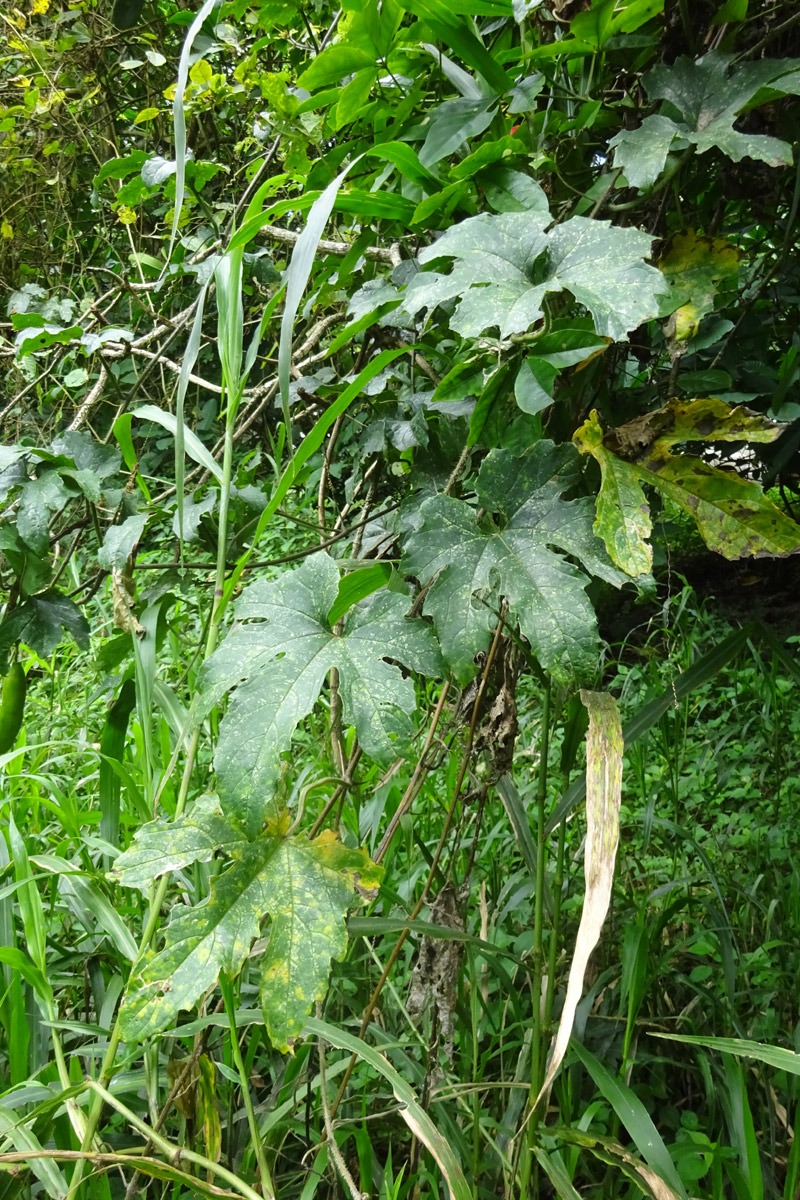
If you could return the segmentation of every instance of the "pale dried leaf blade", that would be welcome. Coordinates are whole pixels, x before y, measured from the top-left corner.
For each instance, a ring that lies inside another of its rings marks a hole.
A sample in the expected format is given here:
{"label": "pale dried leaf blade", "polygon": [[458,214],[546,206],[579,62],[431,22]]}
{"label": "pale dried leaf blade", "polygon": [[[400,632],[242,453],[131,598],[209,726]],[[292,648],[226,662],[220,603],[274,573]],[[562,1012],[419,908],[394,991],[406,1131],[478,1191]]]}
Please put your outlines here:
{"label": "pale dried leaf blade", "polygon": [[536,1104],[549,1089],[562,1062],[569,1042],[590,956],[598,941],[610,902],[619,830],[623,741],[621,723],[616,703],[611,695],[581,690],[581,698],[589,713],[589,728],[587,734],[587,829],[585,853],[586,893],[560,1023],[553,1046],[550,1064]]}

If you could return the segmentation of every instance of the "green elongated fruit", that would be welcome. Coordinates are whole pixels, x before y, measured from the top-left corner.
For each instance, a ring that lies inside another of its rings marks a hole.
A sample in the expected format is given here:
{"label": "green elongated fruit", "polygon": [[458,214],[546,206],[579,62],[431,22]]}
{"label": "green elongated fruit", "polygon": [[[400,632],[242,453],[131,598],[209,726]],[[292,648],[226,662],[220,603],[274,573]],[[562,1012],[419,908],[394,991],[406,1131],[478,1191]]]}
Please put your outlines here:
{"label": "green elongated fruit", "polygon": [[14,745],[23,720],[27,681],[24,669],[19,661],[15,661],[11,666],[3,681],[0,705],[0,755],[8,752]]}
{"label": "green elongated fruit", "polygon": [[109,708],[100,743],[99,792],[101,815],[100,835],[113,846],[117,844],[119,833],[119,822],[121,781],[112,764],[112,760],[121,763],[123,758],[126,737],[130,715],[135,704],[135,684],[130,678],[124,682],[116,699]]}

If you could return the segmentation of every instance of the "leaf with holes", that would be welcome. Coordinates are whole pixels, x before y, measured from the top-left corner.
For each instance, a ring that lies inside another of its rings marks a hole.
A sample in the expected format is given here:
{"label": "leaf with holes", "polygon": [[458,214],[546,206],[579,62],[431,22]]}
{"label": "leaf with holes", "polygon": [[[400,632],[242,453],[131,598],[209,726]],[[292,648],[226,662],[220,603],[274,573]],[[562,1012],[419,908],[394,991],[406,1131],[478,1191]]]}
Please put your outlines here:
{"label": "leaf with holes", "polygon": [[237,623],[219,650],[206,662],[201,679],[202,700],[207,710],[230,688],[237,688],[221,726],[215,762],[221,806],[253,836],[259,831],[266,815],[275,815],[271,803],[281,774],[280,755],[289,748],[296,725],[313,709],[329,669],[338,668],[344,721],[354,726],[363,751],[381,761],[389,760],[406,746],[414,731],[411,718],[416,706],[414,683],[386,658],[427,676],[441,676],[443,664],[430,629],[423,621],[405,618],[409,600],[401,594],[381,590],[347,613],[341,633],[331,627],[329,616],[339,594],[339,571],[332,558],[321,552],[274,582],[259,580],[245,589],[236,606]]}
{"label": "leaf with holes", "polygon": [[449,300],[460,300],[450,322],[451,328],[464,337],[474,337],[491,327],[499,327],[501,338],[525,331],[542,318],[545,295],[567,291],[592,314],[597,333],[618,340],[658,312],[658,296],[666,286],[658,270],[646,263],[653,239],[639,230],[617,228],[604,221],[575,217],[545,232],[551,220],[549,212],[532,211],[480,215],[455,225],[418,256],[422,264],[448,257],[456,260],[451,273],[423,272],[415,276],[404,295],[403,307],[414,316],[422,307],[431,310]]}
{"label": "leaf with holes", "polygon": [[590,572],[618,586],[624,578],[610,565],[592,531],[592,501],[586,498],[565,501],[562,494],[578,482],[579,462],[571,447],[540,440],[520,459],[503,450],[492,450],[479,471],[476,490],[482,517],[467,502],[440,494],[422,503],[420,527],[409,537],[403,562],[405,571],[429,586],[424,611],[432,617],[445,655],[459,681],[465,682],[475,673],[475,655],[487,649],[502,597],[542,666],[561,684],[591,677],[597,666],[597,635],[595,614],[584,590],[589,578],[564,555],[575,557]]}
{"label": "leaf with holes", "polygon": [[648,540],[652,525],[641,484],[651,484],[693,518],[706,545],[726,558],[785,556],[800,552],[800,527],[767,499],[759,484],[689,455],[673,455],[669,448],[678,443],[702,440],[773,442],[786,428],[742,406],[732,408],[714,397],[687,401],[675,400],[604,435],[595,410],[572,438],[581,453],[593,455],[601,467],[602,483],[598,498],[595,531],[603,539],[613,561],[628,574],[639,574],[652,559]]}
{"label": "leaf with holes", "polygon": [[268,1030],[274,1045],[283,1052],[289,1050],[315,1000],[323,999],[332,958],[341,959],[347,948],[346,911],[375,895],[381,872],[363,851],[346,848],[331,831],[315,839],[287,836],[288,819],[285,814],[251,842],[236,825],[225,818],[213,797],[204,797],[186,817],[173,822],[159,820],[139,830],[130,849],[116,860],[112,879],[147,892],[154,878],[195,861],[206,861],[222,852],[231,863],[213,879],[209,899],[194,907],[177,906],[166,929],[164,949],[148,957],[128,986],[119,1018],[126,1041],[139,1041],[172,1026],[181,1010],[190,1009],[216,981],[221,970],[234,976],[241,968],[265,916],[271,917],[267,949],[258,961],[260,997]]}

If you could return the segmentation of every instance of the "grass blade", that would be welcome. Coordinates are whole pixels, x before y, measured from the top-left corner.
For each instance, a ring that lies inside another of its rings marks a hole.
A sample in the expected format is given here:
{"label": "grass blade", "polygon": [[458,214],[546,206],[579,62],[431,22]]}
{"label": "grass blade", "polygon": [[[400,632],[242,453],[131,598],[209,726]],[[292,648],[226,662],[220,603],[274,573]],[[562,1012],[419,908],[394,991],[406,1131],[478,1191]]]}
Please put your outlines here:
{"label": "grass blade", "polygon": [[288,444],[291,450],[289,399],[289,387],[293,331],[296,314],[312,269],[318,245],[344,178],[359,160],[360,156],[346,166],[319,196],[312,206],[305,226],[294,247],[286,278],[286,298],[281,327],[279,347],[279,383]]}
{"label": "grass blade", "polygon": [[7,1138],[16,1151],[33,1155],[27,1161],[31,1171],[43,1186],[48,1195],[54,1200],[62,1200],[67,1194],[67,1185],[63,1173],[55,1162],[45,1157],[37,1158],[36,1153],[42,1153],[43,1147],[34,1134],[22,1123],[23,1119],[12,1109],[0,1104],[0,1135]]}
{"label": "grass blade", "polygon": [[667,1149],[651,1118],[640,1099],[617,1077],[613,1075],[583,1046],[577,1042],[573,1042],[572,1049],[590,1075],[598,1089],[624,1125],[642,1157],[668,1186],[685,1200],[687,1194]]}
{"label": "grass blade", "polygon": [[566,996],[547,1074],[535,1104],[547,1092],[561,1064],[568,1045],[589,959],[599,939],[610,902],[619,832],[619,813],[621,797],[622,751],[622,731],[616,703],[609,694],[581,691],[581,697],[589,713],[586,782],[587,806],[587,828],[585,858],[586,892],[568,982]]}
{"label": "grass blade", "polygon": [[174,210],[170,237],[166,259],[161,274],[161,279],[166,272],[176,240],[185,190],[185,172],[187,143],[185,113],[183,100],[188,81],[191,53],[196,38],[203,24],[220,0],[206,0],[190,25],[181,52],[173,102],[173,122],[176,164]]}
{"label": "grass blade", "polygon": [[[181,422],[183,439],[186,451],[193,460],[211,473],[218,482],[222,483],[222,471],[210,453],[197,436]],[[150,421],[160,425],[177,438],[178,434],[178,424],[176,416],[160,409],[153,405],[146,404],[137,408],[132,415],[137,418]]]}
{"label": "grass blade", "polygon": [[689,1045],[695,1045],[740,1057],[756,1059],[768,1065],[793,1075],[800,1075],[800,1055],[787,1049],[744,1039],[720,1037],[708,1037],[691,1035],[652,1033],[652,1036]]}
{"label": "grass blade", "polygon": [[471,1200],[472,1193],[450,1145],[440,1133],[420,1104],[413,1089],[398,1073],[383,1055],[360,1039],[326,1022],[310,1018],[306,1023],[304,1032],[321,1038],[333,1046],[356,1055],[373,1067],[389,1083],[396,1098],[403,1107],[400,1114],[413,1134],[425,1145],[441,1169],[449,1189],[451,1200]]}

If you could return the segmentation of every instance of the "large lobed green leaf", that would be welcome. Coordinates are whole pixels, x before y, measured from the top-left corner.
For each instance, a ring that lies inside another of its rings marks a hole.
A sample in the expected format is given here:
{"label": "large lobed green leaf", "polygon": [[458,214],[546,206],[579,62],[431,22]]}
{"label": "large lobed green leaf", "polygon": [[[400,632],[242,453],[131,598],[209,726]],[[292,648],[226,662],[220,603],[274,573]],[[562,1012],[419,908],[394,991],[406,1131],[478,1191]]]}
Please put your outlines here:
{"label": "large lobed green leaf", "polygon": [[594,611],[584,590],[589,578],[564,555],[578,559],[588,571],[618,586],[623,579],[607,560],[592,533],[592,501],[586,497],[565,502],[562,494],[578,480],[579,462],[571,447],[540,441],[520,458],[495,448],[484,461],[477,480],[477,499],[485,514],[480,521],[473,507],[461,500],[440,494],[422,503],[420,525],[408,539],[403,562],[405,571],[429,586],[424,609],[432,618],[444,653],[458,681],[465,682],[475,673],[475,655],[487,649],[502,596],[542,666],[560,683],[590,678],[596,668],[597,634]]}
{"label": "large lobed green leaf", "polygon": [[798,94],[800,83],[799,60],[766,59],[735,65],[731,56],[713,51],[696,61],[682,56],[671,66],[660,64],[648,73],[644,81],[651,99],[666,101],[663,113],[646,117],[639,128],[621,131],[608,144],[615,149],[615,164],[623,169],[628,183],[636,187],[646,187],[655,183],[664,167],[670,150],[693,146],[702,154],[716,147],[736,163],[747,157],[775,166],[792,164],[792,151],[789,143],[771,136],[738,131],[733,124],[744,109],[770,99],[771,95]]}
{"label": "large lobed green leaf", "polygon": [[618,340],[658,312],[658,296],[667,287],[659,272],[645,261],[653,240],[640,230],[616,228],[607,222],[577,216],[545,232],[551,221],[550,213],[538,211],[505,212],[498,215],[482,214],[455,225],[418,256],[422,264],[448,257],[456,260],[448,276],[435,271],[420,273],[410,282],[402,306],[413,315],[423,308],[432,309],[449,300],[460,299],[450,324],[463,337],[476,337],[489,327],[499,327],[501,338],[524,332],[543,316],[544,296],[566,290],[591,313],[598,333]]}
{"label": "large lobed green leaf", "polygon": [[237,975],[265,916],[271,916],[268,946],[259,961],[260,996],[268,1031],[275,1046],[283,1052],[290,1048],[315,1000],[323,998],[332,958],[341,959],[347,947],[346,912],[374,893],[381,873],[364,851],[349,849],[327,830],[314,840],[287,836],[285,817],[250,842],[237,826],[225,818],[213,797],[204,797],[189,815],[173,822],[158,820],[138,831],[132,847],[117,859],[111,878],[146,892],[155,877],[195,861],[206,861],[221,851],[232,863],[213,880],[209,899],[194,907],[177,906],[166,929],[164,949],[149,956],[129,982],[119,1016],[125,1040],[138,1041],[173,1025],[180,1011],[191,1008],[216,981],[220,972]]}
{"label": "large lobed green leaf", "polygon": [[348,613],[341,633],[331,628],[329,615],[339,592],[339,570],[329,555],[320,552],[274,582],[259,580],[245,589],[236,606],[237,624],[203,669],[200,685],[203,705],[209,709],[228,689],[237,688],[221,725],[215,764],[222,807],[255,837],[266,815],[275,813],[271,804],[281,772],[280,755],[289,748],[296,725],[313,709],[329,669],[338,668],[344,719],[354,726],[364,752],[382,761],[400,752],[414,732],[411,718],[416,706],[414,683],[386,658],[428,676],[441,676],[444,667],[430,628],[421,620],[407,619],[408,598],[382,590]]}

